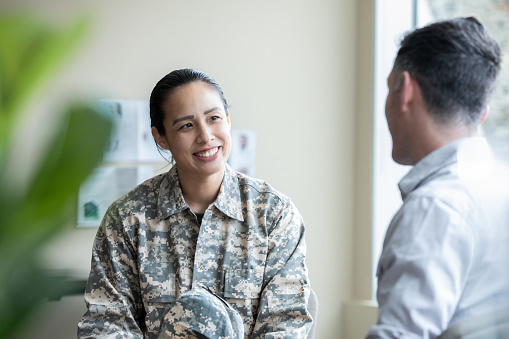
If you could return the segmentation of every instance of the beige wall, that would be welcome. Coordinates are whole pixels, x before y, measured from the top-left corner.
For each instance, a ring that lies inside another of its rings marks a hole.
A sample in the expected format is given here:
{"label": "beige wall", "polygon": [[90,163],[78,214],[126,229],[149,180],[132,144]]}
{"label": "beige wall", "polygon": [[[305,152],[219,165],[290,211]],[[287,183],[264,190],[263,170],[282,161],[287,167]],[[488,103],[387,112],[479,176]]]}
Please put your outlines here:
{"label": "beige wall", "polygon": [[[355,321],[345,315],[343,306],[348,300],[370,298],[370,212],[371,166],[372,40],[374,0],[278,0],[239,1],[235,0],[200,1],[196,0],[179,1],[173,0],[145,2],[117,1],[3,0],[0,6],[2,12],[9,8],[26,8],[37,12],[57,22],[66,23],[85,11],[91,17],[93,25],[88,38],[48,91],[47,98],[58,99],[61,94],[78,92],[106,98],[131,99],[146,99],[157,80],[175,68],[192,67],[201,69],[213,76],[220,83],[231,106],[233,128],[252,128],[258,131],[258,175],[295,200],[307,224],[308,263],[312,285],[320,301],[317,338],[339,338],[344,330],[343,318],[355,326]],[[47,254],[53,268],[72,268],[78,276],[85,276],[89,266],[90,250],[95,230],[73,229],[50,244]]]}

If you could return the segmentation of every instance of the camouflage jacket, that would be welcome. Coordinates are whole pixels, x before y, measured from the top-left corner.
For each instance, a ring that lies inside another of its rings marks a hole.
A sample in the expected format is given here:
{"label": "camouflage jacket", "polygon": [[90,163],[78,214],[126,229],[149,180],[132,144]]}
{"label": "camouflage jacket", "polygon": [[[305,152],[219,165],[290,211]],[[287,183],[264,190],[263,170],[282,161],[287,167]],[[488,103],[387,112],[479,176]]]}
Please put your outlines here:
{"label": "camouflage jacket", "polygon": [[309,283],[305,262],[306,248],[304,236],[305,229],[302,217],[292,201],[263,181],[242,175],[226,165],[225,175],[217,199],[206,209],[201,225],[184,200],[180,186],[176,165],[169,171],[146,181],[119,199],[110,206],[102,222],[93,245],[91,271],[86,288],[85,299],[88,309],[78,325],[78,338],[156,338],[166,309],[183,293],[198,285],[206,286],[223,298],[238,311],[243,319],[245,338],[305,338],[313,322],[307,310]]}

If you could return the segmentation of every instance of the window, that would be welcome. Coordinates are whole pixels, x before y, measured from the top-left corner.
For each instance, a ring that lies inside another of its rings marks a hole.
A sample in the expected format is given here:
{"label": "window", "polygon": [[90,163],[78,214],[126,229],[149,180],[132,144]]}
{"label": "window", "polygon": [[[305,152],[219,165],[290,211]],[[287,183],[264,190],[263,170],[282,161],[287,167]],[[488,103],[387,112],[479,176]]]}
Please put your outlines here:
{"label": "window", "polygon": [[398,49],[398,39],[401,35],[415,27],[415,1],[401,0],[378,0],[376,10],[375,61],[374,139],[373,182],[373,256],[372,274],[373,278],[372,294],[374,299],[376,288],[376,269],[387,227],[394,214],[401,204],[401,199],[397,184],[401,177],[408,171],[408,167],[396,164],[391,158],[392,140],[386,123],[384,110],[387,93],[387,78],[392,68],[393,62]]}

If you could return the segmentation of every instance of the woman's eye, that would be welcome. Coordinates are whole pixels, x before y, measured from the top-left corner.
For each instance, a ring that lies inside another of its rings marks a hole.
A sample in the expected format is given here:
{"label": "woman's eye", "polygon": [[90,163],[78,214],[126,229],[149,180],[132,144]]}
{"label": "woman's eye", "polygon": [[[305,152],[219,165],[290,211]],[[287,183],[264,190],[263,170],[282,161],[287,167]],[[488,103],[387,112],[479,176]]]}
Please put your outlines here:
{"label": "woman's eye", "polygon": [[213,116],[209,119],[212,121],[215,121],[220,119],[222,117],[218,116]]}
{"label": "woman's eye", "polygon": [[192,125],[191,123],[190,123],[188,123],[183,125],[178,129],[180,130],[187,129],[193,126]]}

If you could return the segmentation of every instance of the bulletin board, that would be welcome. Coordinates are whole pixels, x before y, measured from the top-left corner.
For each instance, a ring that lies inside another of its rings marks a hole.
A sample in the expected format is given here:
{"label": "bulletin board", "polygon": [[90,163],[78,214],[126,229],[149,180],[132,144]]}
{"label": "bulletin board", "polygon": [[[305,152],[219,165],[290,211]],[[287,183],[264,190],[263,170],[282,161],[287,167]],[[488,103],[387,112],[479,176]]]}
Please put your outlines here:
{"label": "bulletin board", "polygon": [[106,211],[110,204],[139,184],[155,175],[158,169],[165,167],[166,162],[158,150],[151,133],[148,100],[102,100],[100,104],[104,113],[110,115],[114,123],[113,131],[104,151],[102,164],[94,170],[87,180],[81,185],[78,198],[78,214],[77,227],[98,227]]}

